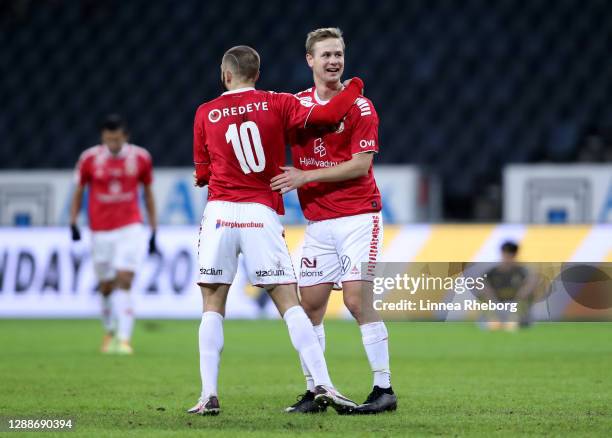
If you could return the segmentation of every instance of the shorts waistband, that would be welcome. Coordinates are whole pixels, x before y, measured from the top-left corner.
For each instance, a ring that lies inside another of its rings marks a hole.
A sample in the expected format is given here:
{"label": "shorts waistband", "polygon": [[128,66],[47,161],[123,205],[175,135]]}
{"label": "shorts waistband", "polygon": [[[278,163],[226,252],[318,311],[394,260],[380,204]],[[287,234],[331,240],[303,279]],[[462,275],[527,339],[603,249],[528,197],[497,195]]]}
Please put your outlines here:
{"label": "shorts waistband", "polygon": [[342,216],[334,218],[318,220],[319,221],[308,220],[307,223],[309,225],[317,223],[320,223],[324,222],[342,220],[340,219],[354,218],[364,216],[369,216],[378,215],[382,217],[381,212],[371,212],[369,213],[361,213],[354,215]]}

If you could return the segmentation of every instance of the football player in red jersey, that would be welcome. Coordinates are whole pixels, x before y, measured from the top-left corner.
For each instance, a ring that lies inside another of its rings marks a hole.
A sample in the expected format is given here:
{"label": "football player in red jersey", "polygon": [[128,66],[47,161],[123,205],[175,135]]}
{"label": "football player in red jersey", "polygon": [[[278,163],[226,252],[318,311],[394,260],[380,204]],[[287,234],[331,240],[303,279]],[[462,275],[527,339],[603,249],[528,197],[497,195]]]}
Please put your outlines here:
{"label": "football player in red jersey", "polygon": [[[371,101],[361,95],[340,124],[332,129],[316,127],[295,130],[291,136],[293,167],[283,167],[284,173],[273,178],[271,187],[283,193],[297,188],[301,207],[308,222],[300,268],[299,284],[302,304],[314,326],[323,350],[325,345],[323,319],[333,284],[342,284],[344,303],[360,326],[363,344],[373,373],[373,388],[366,401],[351,412],[366,414],[397,409],[397,399],[391,387],[388,346],[388,336],[386,326],[372,306],[372,288],[371,283],[383,236],[383,229],[381,197],[373,175],[373,156],[378,150],[378,116]],[[295,95],[306,102],[324,104],[343,89],[341,79],[344,68],[344,42],[340,28],[322,28],[309,33],[306,42],[306,60],[313,72],[315,86]],[[313,403],[313,385],[311,375],[306,364],[301,362],[307,382],[307,391],[297,403],[286,409],[290,412],[316,412],[321,409]]]}
{"label": "football player in red jersey", "polygon": [[[128,134],[126,125],[119,115],[110,115],[103,124],[101,131],[102,144],[90,148],[83,152],[76,166],[76,186],[70,210],[70,222],[73,241],[80,240],[80,231],[77,225],[77,219],[85,187],[89,185],[88,210],[90,227],[92,231],[92,257],[102,299],[102,318],[105,331],[101,351],[132,354],[131,338],[134,322],[134,315],[130,295],[133,278],[145,252],[145,238],[138,201],[139,185],[143,186],[145,203],[152,232],[149,241],[149,252],[156,252],[155,232],[157,225],[154,199],[151,186],[153,177],[151,156],[145,149],[128,143]],[[115,345],[115,332],[119,343]]]}
{"label": "football player in red jersey", "polygon": [[281,172],[280,167],[285,164],[286,133],[290,130],[312,125],[337,124],[353,104],[363,87],[360,79],[353,79],[345,90],[325,106],[301,101],[291,94],[262,91],[253,88],[259,77],[260,58],[255,50],[247,46],[235,46],[224,54],[221,66],[222,81],[227,91],[217,98],[200,106],[197,110],[194,123],[194,157],[196,186],[208,185],[208,200],[201,224],[198,254],[200,273],[198,284],[201,288],[204,306],[199,332],[200,368],[202,383],[202,392],[198,403],[187,412],[204,415],[219,414],[217,380],[221,351],[223,347],[223,322],[228,291],[236,273],[239,253],[243,253],[247,275],[252,284],[266,289],[286,323],[292,343],[311,372],[315,386],[314,392],[317,404],[329,404],[342,413],[357,406],[333,388],[322,351],[311,323],[298,301],[295,275],[278,215],[284,212],[281,194],[270,189],[270,179]]}

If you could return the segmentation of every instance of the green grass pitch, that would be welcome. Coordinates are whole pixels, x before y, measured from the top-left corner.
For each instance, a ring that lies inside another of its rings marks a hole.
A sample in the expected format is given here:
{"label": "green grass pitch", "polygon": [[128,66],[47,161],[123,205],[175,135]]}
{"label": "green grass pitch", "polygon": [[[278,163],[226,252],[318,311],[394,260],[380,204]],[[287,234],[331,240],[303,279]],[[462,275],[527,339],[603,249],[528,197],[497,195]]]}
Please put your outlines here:
{"label": "green grass pitch", "polygon": [[[65,320],[52,321],[0,320],[0,418],[75,417],[75,431],[68,433],[48,433],[44,436],[230,436],[270,436],[290,433],[308,435],[322,432],[339,436],[485,436],[550,435],[610,436],[612,429],[612,324],[577,323],[571,324],[547,323],[519,333],[483,332],[471,323],[389,323],[393,386],[399,398],[398,412],[372,417],[341,417],[330,411],[322,415],[296,416],[281,412],[304,388],[298,360],[282,321],[226,321],[219,393],[222,411],[218,417],[190,416],[183,411],[195,403],[200,389],[197,346],[198,321],[138,321],[134,339],[135,357],[103,356],[97,352],[101,331],[99,321]],[[353,322],[331,321],[326,323],[328,364],[336,387],[360,403],[370,390],[371,376],[357,327]]]}

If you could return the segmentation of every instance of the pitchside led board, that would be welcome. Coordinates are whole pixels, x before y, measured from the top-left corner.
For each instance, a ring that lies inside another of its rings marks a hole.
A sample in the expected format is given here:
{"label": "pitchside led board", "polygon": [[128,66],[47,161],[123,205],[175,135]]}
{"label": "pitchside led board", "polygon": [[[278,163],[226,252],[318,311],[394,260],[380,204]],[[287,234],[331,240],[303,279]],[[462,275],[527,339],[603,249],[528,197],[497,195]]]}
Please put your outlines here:
{"label": "pitchside led board", "polygon": [[612,223],[612,165],[590,165],[514,165],[506,167],[504,171],[504,221],[516,223]]}
{"label": "pitchside led board", "polygon": [[[69,216],[69,207],[74,187],[74,173],[67,171],[12,171],[0,172],[0,226],[50,226],[67,225]],[[438,221],[440,216],[440,188],[435,177],[427,174],[413,166],[376,166],[375,175],[384,200],[383,216],[387,223],[407,223],[423,221]],[[156,168],[154,172],[154,181],[153,186],[159,217],[159,223],[163,225],[192,225],[199,224],[206,201],[206,189],[197,188],[193,186],[192,176],[193,168]],[[282,219],[284,223],[291,224],[305,223],[295,191],[284,196],[286,213]],[[86,224],[86,202],[79,220],[81,224]]]}
{"label": "pitchside led board", "polygon": [[[441,267],[453,276],[453,280],[458,287],[458,278],[452,270],[456,263],[498,261],[500,244],[509,239],[521,244],[521,260],[525,262],[549,262],[557,267],[562,262],[612,262],[612,225],[585,226],[581,225],[415,225],[389,225],[384,228],[382,261],[395,271],[401,263],[428,264],[429,274]],[[99,297],[95,292],[95,282],[89,249],[90,235],[85,230],[82,242],[72,243],[67,227],[14,227],[0,229],[0,318],[17,317],[55,317],[96,318],[99,314]],[[158,243],[162,253],[144,258],[142,269],[138,272],[133,290],[136,313],[141,318],[198,318],[201,314],[201,297],[196,283],[197,275],[196,245],[198,229],[192,226],[162,226],[158,232]],[[277,317],[277,312],[261,290],[249,285],[241,267],[230,291],[226,317],[233,318]],[[556,320],[597,318],[609,320],[612,316],[609,308],[592,309],[582,301],[563,296],[553,303],[539,303],[542,319],[547,320],[552,313]],[[313,267],[302,263],[301,254],[305,226],[287,226],[286,237],[296,271]],[[328,308],[328,317],[345,318],[350,317],[342,303],[341,293],[334,292]],[[450,320],[452,315],[440,316],[432,311],[402,315],[402,319]],[[446,302],[466,302],[467,295],[447,290]],[[400,302],[411,295],[400,296],[390,289],[390,295],[376,295],[387,302]],[[401,271],[386,272],[383,265],[383,275],[388,277]],[[465,317],[470,320],[475,314],[466,312]],[[591,279],[602,280],[601,276],[596,278],[589,274]],[[415,277],[424,277],[422,271]],[[609,270],[601,272],[604,277]]]}

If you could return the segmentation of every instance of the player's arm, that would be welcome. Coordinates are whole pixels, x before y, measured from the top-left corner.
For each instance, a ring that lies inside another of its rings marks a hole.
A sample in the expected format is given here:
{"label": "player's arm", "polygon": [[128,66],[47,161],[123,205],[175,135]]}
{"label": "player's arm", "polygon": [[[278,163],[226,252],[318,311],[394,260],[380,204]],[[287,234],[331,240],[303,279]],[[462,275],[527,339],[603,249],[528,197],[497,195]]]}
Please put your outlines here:
{"label": "player's arm", "polygon": [[307,183],[314,182],[339,182],[358,178],[367,175],[372,164],[374,152],[378,152],[378,117],[370,102],[362,98],[355,109],[355,124],[351,134],[349,146],[352,154],[352,159],[332,167],[314,169],[305,171],[289,167],[280,167],[285,172],[272,178],[271,183],[271,188],[285,193],[298,188]]}
{"label": "player's arm", "polygon": [[495,289],[490,285],[486,282],[485,281],[484,287],[482,290],[481,294],[482,298],[495,302],[499,301],[498,300]]}
{"label": "player's arm", "polygon": [[526,277],[518,291],[516,295],[517,301],[522,301],[527,300],[532,297],[533,293],[538,285],[539,279],[538,277],[532,270],[525,267],[526,273]]}
{"label": "player's arm", "polygon": [[272,178],[271,183],[272,190],[279,190],[283,194],[300,187],[305,184],[315,182],[337,182],[349,180],[361,177],[367,175],[373,160],[373,152],[366,152],[353,155],[352,159],[344,162],[332,167],[315,169],[306,171],[287,166],[280,167],[283,173]]}
{"label": "player's arm", "polygon": [[82,200],[85,187],[84,185],[79,183],[76,187],[72,199],[70,209],[70,220],[71,236],[73,241],[78,241],[81,237],[80,231],[77,225],[77,218],[82,206]]}
{"label": "player's arm", "polygon": [[143,150],[144,152],[140,157],[139,165],[140,163],[139,183],[141,183],[143,188],[143,193],[145,208],[147,213],[147,217],[150,228],[150,234],[148,250],[149,254],[158,253],[156,242],[157,222],[156,205],[152,188],[153,180],[153,162],[150,154]]}
{"label": "player's arm", "polygon": [[148,222],[151,228],[151,233],[149,241],[149,250],[148,248],[149,254],[158,253],[156,242],[157,221],[156,206],[152,188],[152,184],[144,184],[143,186],[144,198],[145,206],[147,213]]}
{"label": "player's arm", "polygon": [[76,187],[74,191],[70,208],[70,222],[71,236],[73,241],[77,241],[81,239],[81,235],[77,223],[77,219],[82,206],[82,200],[84,191],[87,184],[91,182],[91,159],[89,159],[87,154],[85,151],[80,157],[76,165],[75,174]]}
{"label": "player's arm", "polygon": [[272,103],[279,111],[282,115],[285,130],[291,131],[304,128],[308,125],[334,125],[338,124],[351,108],[359,96],[363,89],[363,82],[358,78],[353,78],[343,90],[333,98],[325,105],[320,105],[309,102],[303,101],[293,95],[286,93],[276,93],[272,94]]}
{"label": "player's arm", "polygon": [[157,229],[157,224],[156,205],[154,197],[152,188],[152,184],[148,184],[143,186],[144,192],[144,197],[145,205],[147,212],[148,223],[154,233]]}
{"label": "player's arm", "polygon": [[347,87],[331,99],[327,105],[314,105],[306,119],[304,126],[309,125],[332,125],[340,122],[363,91],[363,82],[360,78],[356,77],[351,79]]}
{"label": "player's arm", "polygon": [[499,264],[485,273],[485,277],[484,286],[481,293],[482,299],[486,299],[495,302],[499,302],[498,293],[498,288],[495,284],[494,280],[498,275],[498,270]]}
{"label": "player's arm", "polygon": [[194,186],[203,187],[209,183],[210,175],[210,158],[206,146],[206,139],[203,124],[199,115],[201,110],[199,108],[194,119],[193,136],[193,153],[195,170],[193,175],[194,177]]}

